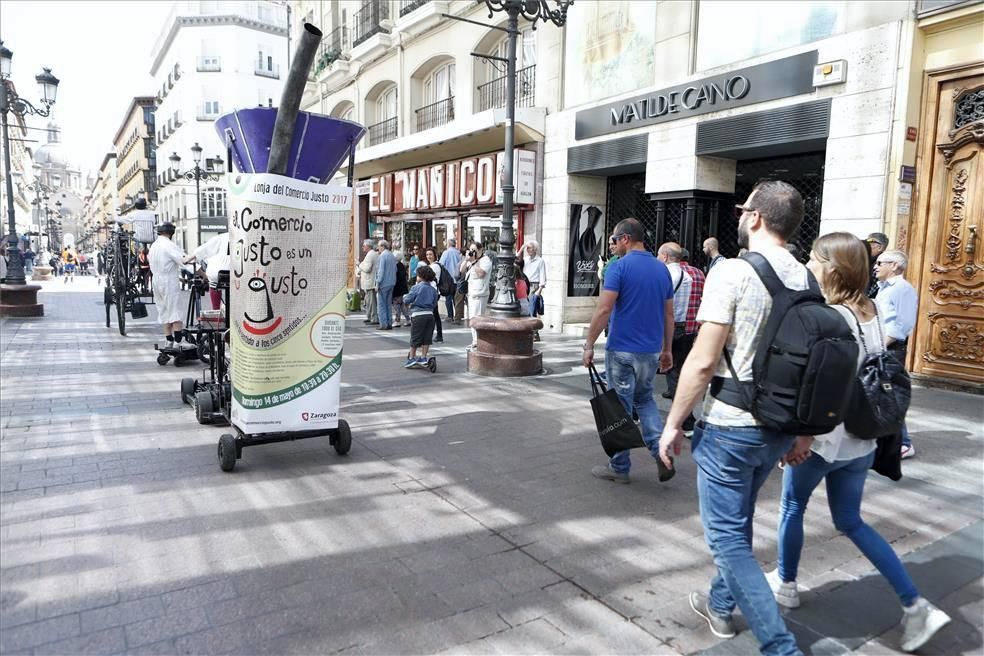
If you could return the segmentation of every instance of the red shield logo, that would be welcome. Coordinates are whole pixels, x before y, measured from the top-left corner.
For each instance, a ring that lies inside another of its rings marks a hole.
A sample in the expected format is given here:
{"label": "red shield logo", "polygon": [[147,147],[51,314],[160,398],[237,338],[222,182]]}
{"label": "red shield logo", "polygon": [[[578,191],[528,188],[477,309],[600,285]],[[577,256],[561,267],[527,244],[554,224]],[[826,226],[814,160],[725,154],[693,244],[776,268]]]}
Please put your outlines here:
{"label": "red shield logo", "polygon": [[308,422],[310,414],[304,411],[301,415],[303,420]]}

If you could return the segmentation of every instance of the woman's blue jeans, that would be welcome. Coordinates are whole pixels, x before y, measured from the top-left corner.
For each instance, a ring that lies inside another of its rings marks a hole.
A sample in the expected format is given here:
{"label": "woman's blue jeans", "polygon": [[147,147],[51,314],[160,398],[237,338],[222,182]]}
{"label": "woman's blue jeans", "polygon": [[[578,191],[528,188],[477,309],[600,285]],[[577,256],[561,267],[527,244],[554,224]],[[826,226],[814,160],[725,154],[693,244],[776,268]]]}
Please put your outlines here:
{"label": "woman's blue jeans", "polygon": [[848,537],[889,582],[905,607],[911,605],[920,594],[891,546],[873,529],[861,519],[860,509],[865,481],[874,457],[873,453],[858,458],[830,463],[814,452],[804,464],[784,468],[783,491],[780,509],[778,570],[783,581],[795,581],[804,540],[803,519],[811,494],[821,481],[825,479],[830,513],[836,528]]}

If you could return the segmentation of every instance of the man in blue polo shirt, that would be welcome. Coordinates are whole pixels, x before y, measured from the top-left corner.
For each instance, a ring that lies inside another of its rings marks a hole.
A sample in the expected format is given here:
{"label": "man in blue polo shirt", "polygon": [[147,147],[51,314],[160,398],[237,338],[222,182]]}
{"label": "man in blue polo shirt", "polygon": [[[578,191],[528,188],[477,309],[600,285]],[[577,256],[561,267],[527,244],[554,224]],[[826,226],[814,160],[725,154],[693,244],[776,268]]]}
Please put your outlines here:
{"label": "man in blue polo shirt", "polygon": [[[605,365],[608,380],[628,413],[635,412],[639,418],[644,440],[657,462],[660,480],[665,481],[672,477],[674,470],[667,468],[659,458],[659,440],[663,425],[653,393],[653,382],[658,371],[667,371],[672,368],[671,344],[674,330],[673,309],[673,291],[670,274],[666,265],[645,249],[643,227],[637,219],[629,218],[618,223],[610,239],[618,259],[607,268],[598,306],[592,318],[583,352],[583,362],[586,367],[594,361],[593,345],[607,324],[609,331],[606,348]],[[620,483],[628,483],[631,464],[629,450],[614,454],[608,464],[594,467],[591,472],[596,477]]]}

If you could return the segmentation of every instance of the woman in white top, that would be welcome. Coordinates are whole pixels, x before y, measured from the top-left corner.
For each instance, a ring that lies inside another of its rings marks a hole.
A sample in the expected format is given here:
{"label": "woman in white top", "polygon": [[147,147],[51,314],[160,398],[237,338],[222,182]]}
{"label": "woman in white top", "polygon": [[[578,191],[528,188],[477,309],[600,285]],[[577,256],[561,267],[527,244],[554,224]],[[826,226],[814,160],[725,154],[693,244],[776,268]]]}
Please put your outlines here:
{"label": "woman in white top", "polygon": [[[801,464],[785,467],[778,533],[778,569],[767,575],[779,604],[791,608],[798,607],[800,602],[796,583],[797,571],[803,543],[803,518],[811,493],[825,479],[830,511],[835,527],[848,537],[890,583],[903,605],[903,635],[900,647],[910,653],[925,644],[936,632],[951,620],[947,615],[921,597],[901,562],[889,544],[860,517],[860,506],[867,473],[874,459],[876,441],[854,438],[840,425],[830,433],[814,437],[799,437],[787,460]],[[859,238],[849,233],[829,233],[814,242],[808,266],[817,279],[828,302],[843,315],[863,348],[859,349],[859,369],[866,352],[874,354],[884,350],[883,332],[874,304],[866,297],[869,275],[867,251]]]}

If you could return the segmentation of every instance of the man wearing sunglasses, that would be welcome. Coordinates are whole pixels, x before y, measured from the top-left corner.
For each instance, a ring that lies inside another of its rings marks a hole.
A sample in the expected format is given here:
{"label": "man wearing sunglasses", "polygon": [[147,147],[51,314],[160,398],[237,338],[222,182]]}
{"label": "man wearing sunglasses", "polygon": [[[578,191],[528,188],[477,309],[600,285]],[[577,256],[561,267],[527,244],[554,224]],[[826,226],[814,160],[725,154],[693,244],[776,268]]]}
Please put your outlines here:
{"label": "man wearing sunglasses", "polygon": [[[716,637],[728,638],[737,634],[731,614],[738,606],[761,645],[762,653],[777,656],[801,655],[794,637],[785,625],[768,582],[752,551],[752,527],[756,495],[781,458],[792,448],[795,436],[764,428],[750,412],[716,399],[713,393],[706,396],[702,418],[695,427],[691,449],[696,465],[702,525],[718,571],[708,590],[691,592],[689,600],[692,610],[702,617]],[[702,325],[681,373],[675,396],[660,442],[665,466],[673,467],[672,455],[679,455],[683,436],[682,425],[706,391],[713,377],[732,378],[723,351],[728,351],[739,381],[752,381],[753,360],[772,307],[772,297],[751,265],[739,258],[718,262],[707,277],[697,321]],[[763,255],[787,289],[804,290],[808,285],[808,271],[784,246],[798,231],[804,215],[804,201],[796,189],[782,181],[759,182],[743,205],[738,206],[739,246]]]}
{"label": "man wearing sunglasses", "polygon": [[[663,424],[653,394],[654,379],[658,371],[668,371],[672,366],[671,343],[674,329],[673,312],[673,290],[667,266],[645,249],[643,227],[637,219],[629,218],[618,223],[610,239],[619,258],[607,268],[598,306],[592,318],[583,350],[583,364],[587,367],[594,362],[594,342],[607,325],[609,330],[605,356],[605,366],[608,383],[616,392],[627,413],[638,415],[644,441],[657,461],[661,481],[669,480],[674,472],[659,461],[659,437]],[[618,483],[628,483],[631,464],[629,450],[614,455],[607,464],[594,467],[591,472],[595,477]]]}

